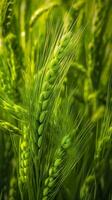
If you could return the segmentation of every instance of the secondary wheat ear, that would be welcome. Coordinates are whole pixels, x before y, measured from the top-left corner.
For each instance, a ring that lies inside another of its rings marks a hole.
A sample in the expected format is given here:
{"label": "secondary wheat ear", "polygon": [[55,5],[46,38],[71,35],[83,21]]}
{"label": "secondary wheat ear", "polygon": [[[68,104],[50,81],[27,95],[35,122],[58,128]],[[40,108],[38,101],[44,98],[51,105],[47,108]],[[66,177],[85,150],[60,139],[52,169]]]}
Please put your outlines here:
{"label": "secondary wheat ear", "polygon": [[67,135],[66,137],[65,135],[61,142],[61,145],[58,150],[57,153],[56,157],[51,167],[49,168],[48,177],[47,176],[44,182],[44,187],[42,196],[42,200],[48,200],[51,192],[52,195],[52,190],[54,186],[55,188],[55,184],[58,179],[59,176],[61,176],[61,173],[63,169],[63,163],[65,156],[66,158],[67,151],[69,148],[70,147],[72,138],[71,135]]}
{"label": "secondary wheat ear", "polygon": [[20,155],[19,162],[19,179],[20,183],[24,183],[23,184],[27,183],[28,179],[29,170],[30,156],[29,143],[27,129],[25,128],[23,136],[20,138],[19,149],[20,147],[20,153],[19,157]]}

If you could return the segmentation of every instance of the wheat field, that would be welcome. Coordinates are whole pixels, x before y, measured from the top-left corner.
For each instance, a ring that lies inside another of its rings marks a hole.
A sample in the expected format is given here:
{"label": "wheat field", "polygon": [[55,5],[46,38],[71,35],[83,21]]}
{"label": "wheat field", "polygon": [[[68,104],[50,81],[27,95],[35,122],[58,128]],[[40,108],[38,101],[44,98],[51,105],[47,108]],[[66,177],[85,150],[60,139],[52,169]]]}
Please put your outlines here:
{"label": "wheat field", "polygon": [[112,77],[111,73],[112,69],[112,0],[9,0],[1,0],[0,3],[0,200],[112,200]]}

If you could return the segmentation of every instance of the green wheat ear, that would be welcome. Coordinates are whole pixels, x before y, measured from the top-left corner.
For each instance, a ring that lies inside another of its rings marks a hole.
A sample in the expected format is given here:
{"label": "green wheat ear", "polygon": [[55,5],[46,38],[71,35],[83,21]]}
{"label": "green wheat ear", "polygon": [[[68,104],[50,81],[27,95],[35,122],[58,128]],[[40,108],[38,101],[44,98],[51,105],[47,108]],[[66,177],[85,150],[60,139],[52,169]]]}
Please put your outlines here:
{"label": "green wheat ear", "polygon": [[10,181],[9,188],[9,195],[8,196],[9,200],[15,200],[17,195],[17,179],[14,177],[12,177]]}
{"label": "green wheat ear", "polygon": [[1,19],[2,27],[3,35],[7,35],[7,34],[10,30],[11,21],[13,13],[13,8],[15,1],[16,0],[2,0],[1,11]]}
{"label": "green wheat ear", "polygon": [[20,184],[23,183],[21,184],[26,184],[28,182],[29,174],[30,157],[29,141],[28,135],[27,128],[24,128],[23,131],[23,135],[20,139],[19,146],[20,151],[19,154],[19,180]]}
{"label": "green wheat ear", "polygon": [[93,195],[94,197],[95,187],[95,179],[94,175],[89,175],[91,176],[86,177],[85,181],[82,187],[80,192],[80,196],[81,200],[92,199]]}
{"label": "green wheat ear", "polygon": [[21,136],[21,132],[20,132],[19,128],[15,127],[14,125],[9,123],[10,122],[7,122],[0,120],[0,130],[7,131],[8,131],[9,134],[13,135],[17,135]]}
{"label": "green wheat ear", "polygon": [[44,188],[43,193],[42,200],[46,200],[49,199],[49,193],[55,185],[57,180],[57,178],[61,172],[61,171],[63,164],[64,157],[66,156],[67,151],[69,148],[70,147],[72,138],[71,139],[70,135],[66,136],[62,139],[61,145],[57,152],[54,162],[50,168],[48,173],[49,175],[45,180],[44,184]]}
{"label": "green wheat ear", "polygon": [[52,3],[51,3],[40,8],[35,11],[31,17],[30,22],[29,23],[31,29],[35,24],[38,18],[43,14],[48,11],[52,8],[57,7],[55,6],[59,6],[59,3],[54,2]]}
{"label": "green wheat ear", "polygon": [[68,34],[63,35],[58,46],[56,46],[56,49],[53,57],[48,67],[48,69],[45,76],[44,80],[44,84],[43,84],[41,93],[39,99],[39,103],[38,116],[37,120],[38,124],[37,123],[38,131],[38,151],[40,151],[42,140],[42,136],[44,129],[45,122],[48,111],[49,110],[47,110],[50,103],[51,96],[54,88],[54,85],[56,81],[58,76],[59,76],[60,68],[60,62],[63,56],[63,52],[65,49],[67,45],[70,40],[71,33],[70,35],[70,33],[66,33]]}

